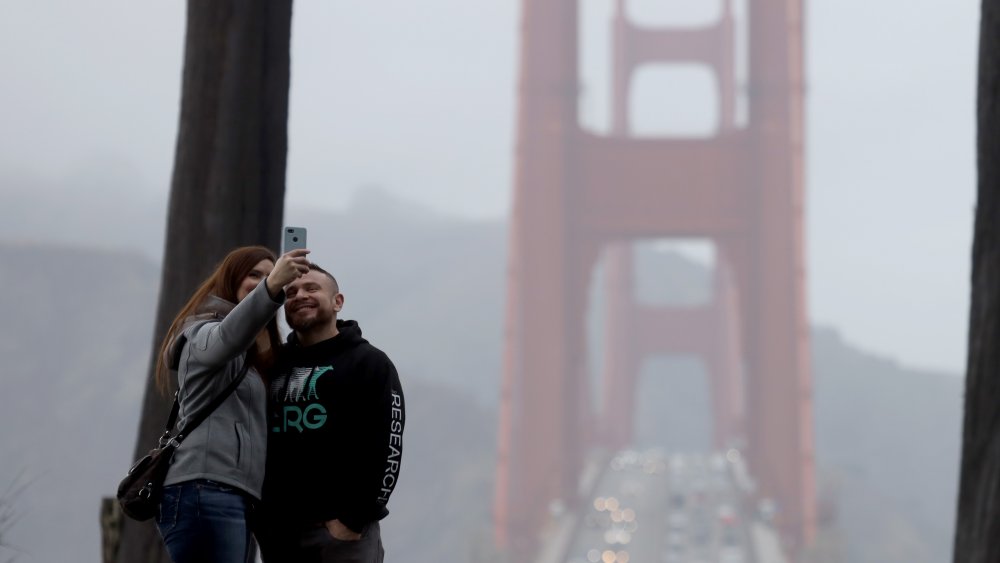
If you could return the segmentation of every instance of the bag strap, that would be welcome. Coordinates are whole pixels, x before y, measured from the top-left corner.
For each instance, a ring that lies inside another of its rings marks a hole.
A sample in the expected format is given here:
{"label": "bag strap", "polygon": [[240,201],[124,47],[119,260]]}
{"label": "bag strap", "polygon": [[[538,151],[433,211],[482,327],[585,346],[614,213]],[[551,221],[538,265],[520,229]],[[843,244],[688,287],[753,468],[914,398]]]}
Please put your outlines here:
{"label": "bag strap", "polygon": [[[197,413],[184,428],[183,432],[178,432],[174,437],[169,435],[174,426],[179,412],[179,391],[175,392],[173,404],[168,419],[164,434],[160,439],[160,444],[165,445],[169,442],[174,442],[179,445],[188,434],[196,428],[230,396],[241,383],[247,374],[251,363],[246,359],[237,377],[207,406]],[[183,339],[179,345],[182,350],[187,338],[183,334],[179,337]],[[175,370],[177,366],[172,366]]]}

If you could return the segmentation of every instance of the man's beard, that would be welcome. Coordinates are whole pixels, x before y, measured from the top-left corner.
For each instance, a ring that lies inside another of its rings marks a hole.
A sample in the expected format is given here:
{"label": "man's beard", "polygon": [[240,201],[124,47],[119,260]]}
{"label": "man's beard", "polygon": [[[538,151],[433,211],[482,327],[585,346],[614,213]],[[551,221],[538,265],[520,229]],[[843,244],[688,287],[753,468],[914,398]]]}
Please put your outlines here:
{"label": "man's beard", "polygon": [[297,332],[306,332],[315,327],[319,326],[323,326],[330,323],[334,317],[334,311],[316,307],[314,315],[305,317],[295,321],[291,316],[286,315],[286,321],[290,328]]}

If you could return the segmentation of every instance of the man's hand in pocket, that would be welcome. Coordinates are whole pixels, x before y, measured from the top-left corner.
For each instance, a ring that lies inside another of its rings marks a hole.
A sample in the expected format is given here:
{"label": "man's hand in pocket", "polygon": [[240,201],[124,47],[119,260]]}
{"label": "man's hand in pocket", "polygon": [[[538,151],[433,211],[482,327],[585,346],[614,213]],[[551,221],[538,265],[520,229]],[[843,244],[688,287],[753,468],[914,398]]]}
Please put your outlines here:
{"label": "man's hand in pocket", "polygon": [[330,521],[325,522],[325,525],[331,535],[336,539],[343,541],[359,541],[363,536],[359,533],[355,532],[339,521],[339,519],[335,519]]}

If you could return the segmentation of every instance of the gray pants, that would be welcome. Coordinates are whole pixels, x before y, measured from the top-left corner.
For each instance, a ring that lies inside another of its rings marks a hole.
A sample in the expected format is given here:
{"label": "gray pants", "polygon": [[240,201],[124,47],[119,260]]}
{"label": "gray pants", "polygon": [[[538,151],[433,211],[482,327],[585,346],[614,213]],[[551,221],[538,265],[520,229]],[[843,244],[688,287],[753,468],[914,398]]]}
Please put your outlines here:
{"label": "gray pants", "polygon": [[383,563],[384,551],[381,540],[379,522],[373,522],[362,531],[362,539],[355,541],[347,541],[334,538],[323,524],[319,523],[309,526],[294,528],[271,528],[258,531],[257,536],[263,563]]}

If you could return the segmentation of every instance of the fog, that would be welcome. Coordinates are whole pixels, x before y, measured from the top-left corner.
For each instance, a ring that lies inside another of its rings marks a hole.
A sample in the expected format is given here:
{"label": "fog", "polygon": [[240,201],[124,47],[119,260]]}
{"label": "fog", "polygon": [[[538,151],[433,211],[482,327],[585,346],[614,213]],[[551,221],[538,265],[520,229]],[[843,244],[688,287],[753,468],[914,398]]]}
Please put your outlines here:
{"label": "fog", "polygon": [[[835,332],[837,345],[872,357],[885,372],[962,375],[965,365],[972,224],[975,201],[974,126],[979,3],[885,2],[807,2],[806,57],[806,274],[809,323]],[[289,222],[307,221],[311,236],[332,244],[315,250],[325,263],[341,259],[341,226],[376,187],[407,212],[365,216],[388,229],[409,225],[403,218],[418,214],[450,226],[484,225],[499,275],[503,270],[503,232],[512,196],[520,3],[434,0],[418,3],[297,2],[294,7],[286,210]],[[0,243],[56,242],[139,253],[138,262],[157,268],[177,129],[185,13],[184,2],[139,3],[109,0],[98,5],[61,0],[8,4],[0,21],[0,183],[2,187]],[[697,135],[714,126],[711,80],[691,69],[660,73],[653,69],[637,77],[632,116],[639,134],[655,135],[665,131]],[[581,0],[580,124],[600,133],[610,128],[608,20],[614,0]],[[637,22],[651,25],[711,20],[719,4],[702,0],[629,0],[628,13]],[[500,367],[491,366],[478,384],[464,388],[473,403],[492,408]],[[397,314],[385,313],[374,321],[391,346],[406,347],[404,334],[392,332]],[[0,429],[2,451],[24,453],[14,426]],[[4,452],[0,478],[10,480],[31,461],[14,464]],[[703,249],[680,248],[695,263],[705,262]],[[16,317],[9,333],[16,340],[28,321]],[[432,361],[413,352],[412,365],[431,370]],[[364,306],[378,297],[361,294],[361,312],[384,313]],[[0,410],[13,409],[10,392],[0,399]],[[150,298],[155,287],[136,294],[135,304]],[[144,350],[128,358],[143,366]],[[125,427],[137,415],[122,410]],[[500,303],[483,318],[499,316]],[[499,324],[484,335],[500,336]],[[468,368],[456,359],[455,373]]]}
{"label": "fog", "polygon": [[[931,1],[900,2],[808,2],[807,25],[808,297],[813,320],[843,328],[850,338],[910,365],[960,371],[964,364],[972,210],[974,205],[974,93],[978,3],[964,0],[945,9]],[[287,205],[343,209],[358,186],[374,183],[446,213],[467,217],[504,217],[510,203],[519,5],[512,1],[472,4],[455,0],[437,0],[425,3],[360,5],[300,1],[294,8]],[[163,197],[169,182],[176,128],[184,26],[183,2],[142,5],[118,1],[105,2],[99,10],[79,2],[48,0],[11,6],[0,25],[4,87],[0,93],[0,165],[3,171],[43,178],[60,187],[71,187],[84,170],[128,169],[133,176],[129,188]],[[597,127],[607,123],[607,27],[600,22],[612,3],[607,0],[583,0],[584,48],[582,123]],[[714,10],[702,1],[632,0],[629,13],[639,22],[696,21]],[[644,103],[650,121],[662,120],[662,106]],[[698,99],[669,99],[675,106],[698,105]],[[648,89],[658,91],[653,76]]]}

